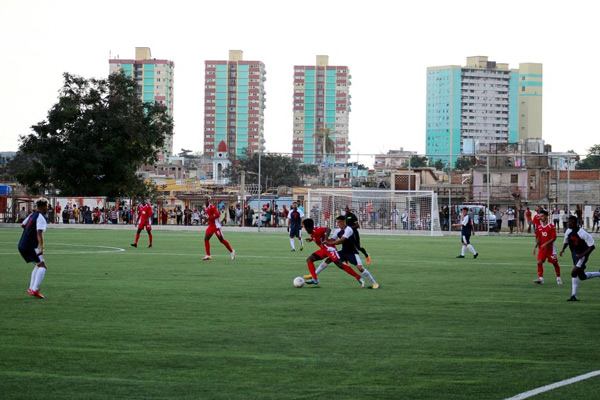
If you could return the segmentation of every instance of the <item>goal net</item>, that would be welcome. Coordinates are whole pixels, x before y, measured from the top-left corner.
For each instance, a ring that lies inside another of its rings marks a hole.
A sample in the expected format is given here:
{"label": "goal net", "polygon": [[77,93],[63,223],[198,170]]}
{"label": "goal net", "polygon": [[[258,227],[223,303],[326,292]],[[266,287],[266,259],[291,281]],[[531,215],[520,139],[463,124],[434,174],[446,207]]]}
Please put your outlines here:
{"label": "goal net", "polygon": [[304,206],[305,217],[315,219],[315,225],[335,227],[335,218],[343,213],[346,206],[357,216],[362,231],[385,234],[442,236],[437,198],[437,194],[432,191],[400,191],[357,189],[341,189],[311,189],[308,193],[308,204]]}

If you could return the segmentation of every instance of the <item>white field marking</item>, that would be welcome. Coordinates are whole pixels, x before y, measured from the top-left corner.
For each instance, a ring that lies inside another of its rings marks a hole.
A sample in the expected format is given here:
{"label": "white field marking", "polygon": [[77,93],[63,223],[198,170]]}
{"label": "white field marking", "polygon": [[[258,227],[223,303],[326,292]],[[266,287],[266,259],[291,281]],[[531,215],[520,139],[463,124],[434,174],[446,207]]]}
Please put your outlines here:
{"label": "white field marking", "polygon": [[[59,254],[85,254],[108,253],[125,252],[125,249],[116,247],[109,246],[87,245],[74,244],[64,243],[46,243],[46,245],[50,245],[51,247],[56,246],[82,247],[87,248],[97,248],[105,250],[89,251],[51,251],[45,251],[44,254],[50,254],[54,255]],[[20,253],[16,252],[4,253],[0,253],[0,255],[15,255]],[[0,242],[0,244],[15,244],[12,242]]]}
{"label": "white field marking", "polygon": [[528,398],[539,394],[545,392],[564,386],[579,382],[596,376],[600,375],[600,369],[586,374],[581,375],[568,379],[541,387],[536,389],[531,390],[506,399],[507,400],[519,400]]}

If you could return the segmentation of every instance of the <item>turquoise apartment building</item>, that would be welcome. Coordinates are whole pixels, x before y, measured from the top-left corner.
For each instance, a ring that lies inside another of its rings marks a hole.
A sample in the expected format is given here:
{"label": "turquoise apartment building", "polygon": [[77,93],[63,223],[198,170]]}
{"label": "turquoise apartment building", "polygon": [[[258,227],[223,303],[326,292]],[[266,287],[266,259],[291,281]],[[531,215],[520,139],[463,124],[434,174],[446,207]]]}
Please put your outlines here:
{"label": "turquoise apartment building", "polygon": [[[110,73],[118,72],[122,70],[127,76],[132,77],[137,84],[137,95],[144,102],[151,102],[164,105],[167,109],[167,114],[173,118],[173,98],[174,76],[174,63],[168,60],[152,58],[150,48],[144,47],[136,47],[136,55],[135,59],[109,59]],[[173,155],[173,140],[172,135],[166,135],[164,145],[158,155],[159,161],[168,161]]]}
{"label": "turquoise apartment building", "polygon": [[247,152],[256,153],[264,144],[264,112],[266,100],[264,86],[266,79],[265,65],[259,61],[243,61],[243,51],[231,50],[229,54],[229,60],[205,60],[205,89],[204,138],[204,154],[213,158],[222,141],[226,145],[227,153],[230,160],[245,157]]}
{"label": "turquoise apartment building", "polygon": [[[330,66],[328,62],[328,56],[318,55],[316,65],[309,66],[294,66],[293,126],[293,135],[292,148],[293,158],[303,163],[313,163],[324,165],[344,166],[348,163],[350,143],[348,139],[349,127],[350,99],[349,90],[351,77],[347,66]],[[322,132],[325,128],[330,131],[329,137],[334,142],[334,151],[326,155],[323,147]]]}
{"label": "turquoise apartment building", "polygon": [[452,168],[460,155],[472,155],[480,151],[487,151],[497,144],[512,143],[522,139],[541,138],[541,91],[542,83],[541,64],[528,63],[520,65],[519,70],[509,70],[508,65],[489,61],[487,57],[467,57],[467,66],[453,66],[431,67],[427,69],[426,140],[426,154],[432,160],[441,160]]}

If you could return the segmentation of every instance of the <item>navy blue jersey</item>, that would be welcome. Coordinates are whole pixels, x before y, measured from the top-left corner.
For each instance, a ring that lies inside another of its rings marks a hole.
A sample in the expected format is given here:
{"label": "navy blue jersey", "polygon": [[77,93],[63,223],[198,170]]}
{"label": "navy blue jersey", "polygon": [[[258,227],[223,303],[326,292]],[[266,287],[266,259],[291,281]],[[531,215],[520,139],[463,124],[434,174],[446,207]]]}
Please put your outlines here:
{"label": "navy blue jersey", "polygon": [[461,234],[464,236],[470,236],[472,232],[472,222],[471,218],[468,214],[466,215],[465,215],[461,223],[462,225],[461,230]]}
{"label": "navy blue jersey", "polygon": [[18,245],[18,249],[33,249],[37,248],[38,244],[37,231],[39,230],[46,231],[46,220],[44,216],[36,210],[26,218],[24,222],[25,227]]}
{"label": "navy blue jersey", "polygon": [[303,214],[300,210],[296,209],[297,210],[292,210],[288,215],[288,217],[290,221],[290,229],[298,229],[301,227],[302,217],[303,219]]}
{"label": "navy blue jersey", "polygon": [[591,235],[582,228],[579,228],[575,230],[569,229],[565,232],[565,236],[564,243],[568,243],[570,249],[573,254],[579,254],[583,253],[590,247],[594,245],[594,240]]}

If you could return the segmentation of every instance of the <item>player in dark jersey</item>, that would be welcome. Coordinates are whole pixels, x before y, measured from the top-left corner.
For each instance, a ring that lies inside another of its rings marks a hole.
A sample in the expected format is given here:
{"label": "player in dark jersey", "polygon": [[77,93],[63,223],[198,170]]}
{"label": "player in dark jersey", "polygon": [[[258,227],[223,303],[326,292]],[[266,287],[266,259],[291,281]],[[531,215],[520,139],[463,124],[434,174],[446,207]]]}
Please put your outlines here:
{"label": "player in dark jersey", "polygon": [[303,249],[303,243],[301,234],[302,222],[304,218],[304,213],[298,207],[297,202],[294,202],[292,206],[288,215],[288,230],[290,239],[291,249],[292,252],[296,251],[294,238],[298,238],[300,245],[300,251],[304,250]]}
{"label": "player in dark jersey", "polygon": [[28,294],[43,300],[44,296],[39,292],[39,287],[44,278],[47,267],[43,256],[44,246],[43,233],[46,229],[47,223],[44,215],[47,211],[48,207],[48,200],[41,199],[36,202],[36,210],[25,219],[22,224],[23,232],[18,245],[19,252],[27,263],[34,262],[35,266],[32,272]]}
{"label": "player in dark jersey", "polygon": [[462,214],[463,218],[461,222],[451,225],[454,227],[461,227],[461,240],[462,244],[461,255],[457,256],[457,258],[465,258],[466,249],[473,253],[475,259],[479,255],[470,243],[470,238],[472,234],[473,228],[473,224],[471,218],[468,214],[468,208],[464,207],[462,210]]}
{"label": "player in dark jersey", "polygon": [[317,274],[315,268],[314,262],[318,260],[329,260],[334,263],[341,269],[358,280],[362,286],[361,277],[352,268],[345,264],[340,260],[339,255],[335,247],[326,244],[326,241],[330,232],[330,229],[325,227],[315,227],[312,219],[308,218],[303,221],[303,225],[307,233],[312,236],[306,240],[308,241],[312,241],[320,248],[310,255],[306,260],[310,275],[305,275],[304,278],[308,284],[318,284]]}
{"label": "player in dark jersey", "polygon": [[580,227],[576,216],[570,216],[568,219],[568,228],[565,234],[564,244],[560,254],[561,258],[566,248],[569,247],[572,254],[572,258],[574,265],[571,273],[572,279],[572,295],[566,301],[578,301],[577,294],[579,280],[583,280],[600,277],[600,272],[585,272],[586,264],[590,254],[595,248],[594,240],[590,234]]}
{"label": "player in dark jersey", "polygon": [[360,223],[359,225],[358,219],[355,214],[352,213],[348,205],[346,205],[345,210],[346,224],[351,227],[354,232],[355,242],[356,247],[366,258],[367,264],[370,265],[371,261],[370,255],[367,253],[365,248],[361,246],[360,237],[358,229],[360,228]]}

